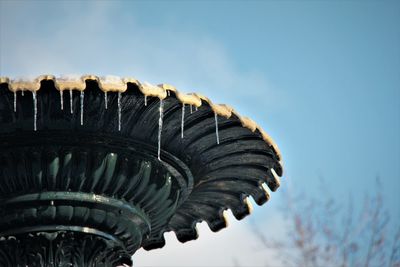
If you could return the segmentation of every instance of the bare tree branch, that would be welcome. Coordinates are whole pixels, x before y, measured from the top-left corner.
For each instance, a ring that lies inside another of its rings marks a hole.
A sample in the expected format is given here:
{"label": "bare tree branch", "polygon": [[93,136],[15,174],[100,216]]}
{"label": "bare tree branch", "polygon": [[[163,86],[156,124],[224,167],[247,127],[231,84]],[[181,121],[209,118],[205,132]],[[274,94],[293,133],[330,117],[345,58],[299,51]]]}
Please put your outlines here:
{"label": "bare tree branch", "polygon": [[390,218],[384,206],[380,181],[377,179],[374,195],[365,194],[364,200],[359,219],[357,220],[357,212],[355,212],[353,197],[350,195],[345,206],[335,198],[326,190],[320,199],[312,199],[303,194],[294,198],[292,192],[285,191],[285,215],[289,222],[289,227],[285,238],[278,240],[268,237],[254,224],[253,230],[265,248],[274,251],[284,266],[340,266],[344,267],[353,266],[381,266],[400,267],[400,226],[392,241],[389,235],[389,229]]}

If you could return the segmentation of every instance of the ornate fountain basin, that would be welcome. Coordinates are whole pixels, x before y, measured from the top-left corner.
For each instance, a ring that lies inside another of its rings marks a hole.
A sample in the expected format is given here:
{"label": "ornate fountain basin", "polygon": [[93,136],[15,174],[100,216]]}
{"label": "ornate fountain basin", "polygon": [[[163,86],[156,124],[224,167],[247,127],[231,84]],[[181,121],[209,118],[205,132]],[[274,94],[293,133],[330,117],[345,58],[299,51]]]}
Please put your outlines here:
{"label": "ornate fountain basin", "polygon": [[241,219],[250,213],[247,197],[251,195],[260,206],[269,199],[268,186],[272,191],[278,189],[282,168],[279,150],[267,134],[250,119],[242,117],[226,105],[215,105],[208,99],[197,94],[184,95],[169,85],[152,86],[135,80],[112,77],[100,78],[93,76],[57,79],[52,76],[43,76],[31,81],[0,78],[0,266],[103,266],[132,265],[131,256],[138,248],[152,249],[164,246],[163,232],[174,231],[181,242],[197,238],[196,223],[205,220],[214,232],[226,227],[223,211],[230,208],[236,218]]}

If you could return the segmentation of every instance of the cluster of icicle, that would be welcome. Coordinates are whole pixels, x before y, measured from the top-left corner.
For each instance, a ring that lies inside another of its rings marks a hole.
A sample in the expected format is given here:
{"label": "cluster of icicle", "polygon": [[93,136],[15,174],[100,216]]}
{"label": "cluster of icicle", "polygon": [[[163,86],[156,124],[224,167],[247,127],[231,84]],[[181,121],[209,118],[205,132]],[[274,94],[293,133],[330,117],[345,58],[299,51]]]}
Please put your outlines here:
{"label": "cluster of icicle", "polygon": [[108,105],[107,92],[118,92],[118,130],[121,131],[122,109],[121,101],[123,94],[127,89],[128,83],[136,84],[144,97],[144,104],[147,105],[147,97],[156,97],[160,99],[159,118],[158,147],[158,158],[160,158],[160,150],[163,119],[163,100],[170,95],[171,91],[175,93],[176,98],[182,103],[181,137],[183,138],[184,131],[185,109],[190,104],[190,112],[192,112],[202,105],[202,101],[206,102],[210,106],[214,113],[215,119],[215,125],[216,141],[219,145],[218,115],[229,119],[233,114],[239,119],[243,127],[247,128],[252,132],[259,131],[264,141],[273,148],[277,154],[279,161],[282,157],[278,147],[269,135],[251,119],[241,116],[232,108],[223,104],[214,104],[206,97],[196,93],[188,94],[184,94],[180,92],[173,86],[166,84],[155,86],[148,83],[142,83],[133,78],[122,78],[115,76],[108,76],[100,77],[92,75],[88,75],[80,76],[72,75],[57,77],[50,75],[43,75],[33,79],[15,79],[11,80],[6,77],[0,77],[0,84],[7,84],[9,88],[14,94],[14,109],[16,112],[17,102],[17,91],[22,91],[22,95],[26,91],[31,91],[33,96],[34,116],[34,130],[37,130],[36,122],[37,120],[37,92],[41,86],[41,81],[46,80],[52,80],[60,93],[61,109],[64,109],[63,98],[63,92],[69,90],[70,100],[70,112],[73,113],[73,90],[80,91],[80,122],[83,126],[84,91],[86,87],[86,81],[91,80],[96,81],[99,87],[104,93],[104,97],[105,109],[108,109]]}
{"label": "cluster of icicle", "polygon": [[[158,143],[158,159],[161,160],[160,153],[161,155],[161,142],[163,122],[163,99],[160,98],[159,115]],[[118,92],[117,104],[118,110],[118,131],[121,131],[122,109],[121,103],[122,97],[122,92]],[[34,131],[37,131],[37,95],[36,91],[32,91],[33,102],[34,112]],[[84,91],[80,91],[80,124],[83,125],[84,107]],[[184,130],[185,112],[186,104],[182,102],[181,128],[181,138],[185,137],[184,136]],[[218,120],[218,116],[215,112],[215,119],[216,141],[219,145]],[[70,108],[70,113],[73,114],[73,90],[69,88]],[[60,98],[60,109],[64,110],[63,90],[59,90]],[[104,97],[105,109],[108,110],[108,98],[107,91],[104,91]],[[14,91],[14,112],[17,112],[17,91]],[[144,105],[147,106],[147,95],[144,95]],[[190,113],[193,114],[193,105],[190,105]],[[195,111],[197,111],[199,107],[195,106]],[[24,95],[24,91],[21,91],[23,97]],[[170,96],[170,91],[168,91],[168,96]]]}

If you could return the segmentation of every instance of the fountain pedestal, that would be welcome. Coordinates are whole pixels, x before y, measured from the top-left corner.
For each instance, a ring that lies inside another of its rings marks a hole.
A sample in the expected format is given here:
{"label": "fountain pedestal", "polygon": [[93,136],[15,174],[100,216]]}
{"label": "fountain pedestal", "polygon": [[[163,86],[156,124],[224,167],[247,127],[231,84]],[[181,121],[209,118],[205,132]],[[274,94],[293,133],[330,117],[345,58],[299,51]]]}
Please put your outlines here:
{"label": "fountain pedestal", "polygon": [[103,267],[127,265],[132,266],[131,256],[121,244],[95,233],[91,234],[82,232],[71,231],[66,229],[65,231],[32,232],[28,233],[9,236],[0,240],[0,262],[1,266],[25,266],[40,267],[44,266],[51,267],[90,266]]}

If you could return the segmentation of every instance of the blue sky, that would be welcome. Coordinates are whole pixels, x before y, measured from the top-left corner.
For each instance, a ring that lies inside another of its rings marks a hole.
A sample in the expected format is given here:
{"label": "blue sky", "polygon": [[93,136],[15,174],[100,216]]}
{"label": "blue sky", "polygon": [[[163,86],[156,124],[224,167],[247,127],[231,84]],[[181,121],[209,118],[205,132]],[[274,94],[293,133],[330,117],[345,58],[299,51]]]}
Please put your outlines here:
{"label": "blue sky", "polygon": [[[382,179],[385,200],[397,225],[400,220],[400,62],[400,1],[130,1],[67,1],[2,1],[0,3],[0,74],[11,76],[37,75],[45,73],[60,74],[86,74],[131,76],[154,83],[169,83],[186,92],[197,91],[209,96],[213,101],[232,105],[241,113],[254,119],[273,137],[282,151],[285,167],[285,176],[282,180],[282,187],[290,186],[296,192],[308,192],[312,195],[320,195],[319,179],[323,177],[331,191],[337,196],[345,199],[350,192],[358,200],[366,192],[373,192],[377,175]],[[217,234],[204,233],[205,237],[198,241],[202,251],[213,253],[204,239],[211,238],[215,242],[233,242],[234,237],[252,242],[247,232],[248,220],[244,220]],[[255,210],[254,219],[279,224],[273,217],[277,213],[282,196],[278,189],[269,204]],[[158,253],[156,258],[167,264],[173,264],[172,252],[167,248]],[[155,262],[141,259],[152,255],[139,251],[140,263],[150,264]],[[180,251],[195,244],[181,246],[170,241]],[[215,267],[232,261],[221,258]],[[262,261],[251,256],[250,263],[257,264]]]}

